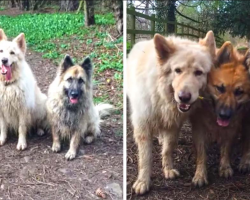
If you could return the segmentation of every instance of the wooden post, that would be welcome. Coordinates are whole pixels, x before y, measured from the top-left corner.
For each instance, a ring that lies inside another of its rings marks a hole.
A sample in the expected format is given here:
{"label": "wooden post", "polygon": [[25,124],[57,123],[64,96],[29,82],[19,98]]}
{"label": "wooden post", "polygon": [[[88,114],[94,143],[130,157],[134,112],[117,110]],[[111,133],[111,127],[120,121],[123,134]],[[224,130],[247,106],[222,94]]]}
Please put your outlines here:
{"label": "wooden post", "polygon": [[178,33],[177,24],[176,20],[174,26],[175,24],[175,35],[179,34]]}
{"label": "wooden post", "polygon": [[152,14],[151,17],[152,17],[151,22],[151,32],[152,32],[151,36],[153,39],[155,32],[155,14]]}
{"label": "wooden post", "polygon": [[164,29],[166,35],[168,35],[168,29],[167,26],[168,28],[167,24],[168,25],[166,21]]}
{"label": "wooden post", "polygon": [[[131,22],[132,26],[131,29],[134,30],[136,29],[135,23],[136,25],[135,21],[136,23],[136,18],[134,14],[132,14],[131,16],[132,24]],[[133,33],[131,33],[131,45],[133,46],[135,43],[135,34]],[[135,8],[133,7],[131,7],[131,10],[135,11]]]}
{"label": "wooden post", "polygon": [[184,34],[184,24],[182,22],[181,25],[182,23],[181,28],[181,34]]}

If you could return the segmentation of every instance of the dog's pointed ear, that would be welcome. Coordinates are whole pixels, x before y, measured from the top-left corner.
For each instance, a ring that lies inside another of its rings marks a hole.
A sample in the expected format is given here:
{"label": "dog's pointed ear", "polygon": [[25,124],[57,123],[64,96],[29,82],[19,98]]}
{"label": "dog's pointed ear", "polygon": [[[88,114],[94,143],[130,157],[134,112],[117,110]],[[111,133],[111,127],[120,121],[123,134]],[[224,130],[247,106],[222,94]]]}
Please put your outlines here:
{"label": "dog's pointed ear", "polygon": [[62,74],[63,73],[68,69],[73,66],[74,66],[74,64],[70,56],[68,54],[66,55],[65,56],[63,60],[60,68],[60,73]]}
{"label": "dog's pointed ear", "polygon": [[6,41],[7,40],[7,36],[5,34],[3,29],[0,29],[0,41],[5,40]]}
{"label": "dog's pointed ear", "polygon": [[82,67],[85,71],[89,79],[91,77],[93,69],[92,63],[90,58],[88,57],[86,57],[81,65]]}
{"label": "dog's pointed ear", "polygon": [[249,72],[250,72],[250,50],[248,50],[245,54],[244,56],[243,63],[245,67],[246,67]]}
{"label": "dog's pointed ear", "polygon": [[19,48],[20,48],[23,53],[27,52],[26,51],[26,44],[25,37],[24,33],[22,33],[20,34],[12,41],[17,43]]}
{"label": "dog's pointed ear", "polygon": [[208,31],[205,37],[206,38],[200,39],[199,40],[199,44],[206,46],[209,50],[210,54],[211,54],[212,58],[215,58],[216,52],[216,44],[214,35],[213,31]]}
{"label": "dog's pointed ear", "polygon": [[226,41],[218,51],[216,56],[216,60],[215,67],[218,67],[222,65],[223,64],[230,62],[232,59],[233,50],[233,46],[232,46],[231,42],[227,41],[227,43]]}
{"label": "dog's pointed ear", "polygon": [[155,46],[155,47],[159,62],[160,65],[164,64],[170,56],[170,55],[174,53],[175,49],[173,45],[168,41],[167,41],[165,37],[159,34],[155,34],[154,38],[153,39]]}

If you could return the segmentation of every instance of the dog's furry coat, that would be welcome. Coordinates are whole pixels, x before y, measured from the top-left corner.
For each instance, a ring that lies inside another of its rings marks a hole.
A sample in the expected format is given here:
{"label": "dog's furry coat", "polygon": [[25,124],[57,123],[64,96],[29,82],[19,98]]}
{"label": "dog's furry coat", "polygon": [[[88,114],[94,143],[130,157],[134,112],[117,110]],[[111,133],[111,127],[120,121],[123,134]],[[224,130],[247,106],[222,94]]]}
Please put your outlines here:
{"label": "dog's furry coat", "polygon": [[182,113],[178,110],[181,104],[178,94],[183,91],[190,93],[191,96],[188,107],[189,109],[199,96],[199,91],[206,86],[207,75],[212,65],[212,58],[215,53],[215,43],[213,33],[209,32],[204,40],[199,43],[190,40],[173,37],[164,38],[163,36],[156,34],[153,40],[136,43],[128,56],[127,65],[127,92],[131,105],[131,117],[134,128],[134,137],[138,146],[139,156],[139,174],[137,180],[133,186],[134,189],[137,194],[142,194],[149,190],[151,170],[152,152],[152,139],[153,135],[161,134],[163,147],[162,150],[162,160],[163,170],[166,178],[174,178],[180,174],[173,166],[172,157],[172,153],[177,142],[179,130],[183,122],[190,113]]}
{"label": "dog's furry coat", "polygon": [[[70,146],[69,150],[65,156],[68,160],[75,158],[81,137],[84,137],[85,142],[90,143],[100,134],[100,130],[99,126],[100,122],[100,115],[108,113],[105,112],[113,107],[107,104],[103,104],[98,106],[94,106],[92,94],[92,65],[89,58],[86,58],[82,65],[74,65],[70,57],[67,55],[59,68],[55,79],[49,88],[48,95],[47,108],[50,122],[52,126],[53,142],[52,150],[57,153],[61,148],[60,138],[66,138],[70,139]],[[70,87],[75,87],[79,95],[77,99],[77,103],[70,102],[70,98],[65,90],[70,91]],[[75,86],[73,86],[72,79],[77,81]],[[84,83],[78,83],[81,78]]]}
{"label": "dog's furry coat", "polygon": [[42,128],[46,128],[46,110],[45,103],[47,98],[46,95],[41,92],[38,86],[35,78],[28,64],[25,60],[26,44],[24,34],[21,34],[17,37],[11,42],[6,40],[8,39],[1,28],[0,31],[0,61],[5,62],[7,63],[2,63],[1,72],[5,64],[11,72],[10,79],[5,78],[7,75],[0,74],[0,127],[1,131],[0,140],[0,145],[4,144],[7,138],[7,132],[10,130],[14,130],[19,133],[19,137],[17,147],[18,150],[23,150],[27,147],[26,136],[28,131],[33,127],[38,128],[39,135],[43,133],[43,130],[39,128]]}
{"label": "dog's furry coat", "polygon": [[[250,82],[248,68],[249,70],[249,61],[250,53],[248,52],[243,56],[238,54],[230,42],[225,42],[223,46],[216,52],[215,65],[210,72],[208,78],[207,92],[204,94],[206,99],[200,102],[200,106],[197,106],[196,111],[192,113],[190,119],[192,126],[192,130],[193,140],[197,155],[197,163],[195,175],[193,179],[193,184],[197,186],[201,186],[208,183],[207,174],[206,161],[207,159],[206,150],[210,142],[217,142],[220,146],[220,160],[219,175],[227,178],[233,176],[233,171],[230,160],[233,143],[239,136],[240,131],[241,133],[243,115],[246,108],[246,102],[248,102],[250,98]],[[250,158],[243,151],[243,158],[239,167],[243,172],[248,167]],[[249,143],[249,131],[243,131],[243,139],[246,135],[247,141],[243,142]]]}

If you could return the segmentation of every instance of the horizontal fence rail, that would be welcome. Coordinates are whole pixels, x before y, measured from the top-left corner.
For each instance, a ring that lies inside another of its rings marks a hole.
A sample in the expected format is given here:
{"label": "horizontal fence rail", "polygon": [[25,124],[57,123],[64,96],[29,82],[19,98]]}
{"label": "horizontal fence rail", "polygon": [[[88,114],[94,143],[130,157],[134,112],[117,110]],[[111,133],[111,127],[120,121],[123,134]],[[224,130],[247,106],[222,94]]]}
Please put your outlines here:
{"label": "horizontal fence rail", "polygon": [[[135,43],[136,35],[140,34],[147,35],[151,35],[152,38],[156,32],[157,33],[164,35],[169,35],[169,31],[167,29],[167,25],[170,24],[174,25],[175,28],[174,33],[170,33],[181,37],[191,37],[197,39],[205,37],[207,31],[202,30],[183,23],[181,23],[170,21],[159,19],[155,17],[155,13],[150,16],[142,13],[136,12],[134,7],[127,9],[127,15],[131,15],[131,28],[126,30],[128,35],[129,33],[131,40],[131,45],[132,47]],[[150,21],[150,24],[151,30],[137,30],[136,27],[136,17],[139,17]],[[161,32],[155,30],[155,22],[159,22],[163,24],[164,24],[164,30],[165,31]],[[217,36],[215,36],[216,43],[219,48],[224,42],[223,39]],[[184,29],[185,27],[186,31]]]}

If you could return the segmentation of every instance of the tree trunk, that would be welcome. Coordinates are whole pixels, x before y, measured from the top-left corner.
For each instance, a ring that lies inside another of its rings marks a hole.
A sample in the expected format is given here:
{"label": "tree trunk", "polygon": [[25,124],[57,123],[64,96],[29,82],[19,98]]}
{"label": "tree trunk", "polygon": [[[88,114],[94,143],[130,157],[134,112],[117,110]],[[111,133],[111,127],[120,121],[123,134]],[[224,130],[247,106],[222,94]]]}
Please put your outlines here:
{"label": "tree trunk", "polygon": [[[171,0],[167,2],[167,12],[168,10],[167,16],[167,20],[170,21],[175,22],[176,20],[175,12],[176,6],[176,0]],[[175,24],[167,24],[167,27],[168,33],[175,33]]]}
{"label": "tree trunk", "polygon": [[47,0],[37,0],[33,1],[33,6],[32,4],[33,10],[37,10],[43,7],[47,2]]}
{"label": "tree trunk", "polygon": [[29,11],[30,9],[30,1],[28,0],[24,0],[20,3],[21,5],[21,10],[24,10]]}
{"label": "tree trunk", "polygon": [[94,13],[94,0],[84,0],[84,6],[85,22],[85,26],[95,25],[93,24],[95,24]]}
{"label": "tree trunk", "polygon": [[116,20],[116,25],[118,33],[118,37],[122,36],[123,34],[123,1],[121,0],[111,0],[113,1],[112,4],[113,9],[115,18]]}
{"label": "tree trunk", "polygon": [[[156,0],[156,14],[157,18],[159,18],[163,20],[174,22],[176,21],[175,13],[176,5],[176,1],[178,0],[167,0],[169,1]],[[165,24],[160,22],[157,22],[156,25],[156,30],[160,32],[164,32],[165,30],[164,31]],[[175,33],[175,26],[176,25],[167,23],[167,33]],[[166,9],[161,9],[164,8]],[[160,9],[157,9],[158,8]]]}
{"label": "tree trunk", "polygon": [[60,7],[60,9],[58,10],[63,11],[69,12],[67,11],[73,11],[77,10],[77,9],[79,5],[79,1],[77,0],[78,1],[66,0],[61,0]]}
{"label": "tree trunk", "polygon": [[12,8],[16,7],[15,0],[11,0],[11,8]]}

